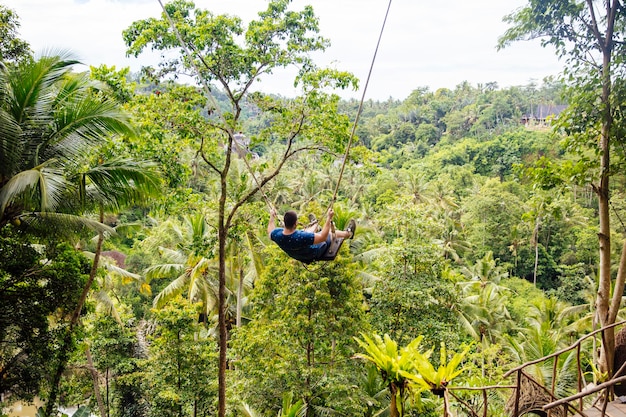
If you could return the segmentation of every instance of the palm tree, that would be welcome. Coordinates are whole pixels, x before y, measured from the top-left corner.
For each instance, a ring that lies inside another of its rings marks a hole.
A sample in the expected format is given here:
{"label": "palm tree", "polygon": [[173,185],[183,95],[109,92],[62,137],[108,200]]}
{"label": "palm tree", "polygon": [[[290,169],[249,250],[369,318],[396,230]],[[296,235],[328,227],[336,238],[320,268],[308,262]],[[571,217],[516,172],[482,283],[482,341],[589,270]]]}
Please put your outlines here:
{"label": "palm tree", "polygon": [[76,200],[67,198],[68,194],[75,195],[79,188],[68,177],[84,160],[84,155],[88,149],[114,134],[134,134],[133,129],[128,118],[117,103],[93,93],[98,86],[89,80],[87,74],[71,73],[72,66],[78,63],[67,55],[47,56],[0,71],[0,117],[3,121],[0,139],[0,206],[0,228],[12,221],[18,223],[25,221],[34,226],[43,221],[60,222],[88,225],[98,230],[106,230],[96,222],[73,216],[71,204]]}
{"label": "palm tree", "polygon": [[[184,217],[182,225],[171,219],[163,223],[158,231],[143,242],[149,248],[155,241],[167,243],[157,246],[165,262],[145,269],[145,275],[148,281],[160,278],[174,278],[171,282],[157,294],[153,301],[154,307],[161,308],[181,294],[186,293],[188,299],[191,303],[198,302],[202,303],[202,315],[207,321],[216,324],[218,290],[217,285],[218,266],[216,257],[206,257],[198,253],[197,249],[207,242],[214,242],[216,232],[210,228],[203,213]],[[245,234],[243,243],[236,240],[230,241],[227,249],[226,276],[226,311],[228,322],[240,326],[242,323],[247,291],[264,267],[259,256],[261,243],[252,231],[248,230]],[[249,218],[247,223],[254,223]],[[212,252],[212,246],[208,252]]]}
{"label": "palm tree", "polygon": [[[563,341],[567,340],[558,329],[552,329],[548,321],[540,323],[535,323],[521,332],[517,337],[507,336],[507,348],[517,363],[524,363],[536,360],[554,353],[568,345]],[[545,360],[531,366],[526,369],[538,383],[549,388],[554,382],[555,394],[560,398],[576,392],[577,370],[577,350],[571,350],[558,357],[555,378],[553,382],[554,362],[555,358]]]}
{"label": "palm tree", "polygon": [[153,301],[155,307],[160,308],[184,292],[191,303],[202,302],[202,314],[208,317],[210,311],[216,308],[217,296],[217,266],[215,261],[198,253],[197,248],[210,241],[215,232],[209,227],[205,217],[201,212],[196,214],[184,217],[182,225],[173,220],[168,220],[161,225],[162,233],[155,233],[151,239],[147,239],[145,243],[149,246],[153,240],[160,240],[164,233],[171,237],[165,239],[170,243],[158,248],[165,262],[150,267],[145,270],[146,280],[151,281],[158,278],[171,277],[175,278],[166,287],[157,294]]}
{"label": "palm tree", "polygon": [[[103,162],[99,160],[85,170],[78,169],[87,162],[85,157],[93,147],[107,140],[113,135],[133,135],[134,130],[119,104],[97,93],[98,85],[89,80],[88,75],[72,73],[72,66],[78,63],[65,53],[25,62],[0,71],[0,117],[3,122],[0,139],[0,155],[3,162],[0,166],[0,228],[10,223],[28,225],[30,231],[35,231],[42,225],[46,226],[44,234],[75,232],[75,226],[89,226],[98,231],[98,237],[91,272],[70,321],[52,382],[52,389],[45,413],[50,415],[55,405],[59,382],[68,359],[74,330],[98,268],[105,232],[112,233],[112,229],[102,224],[105,210],[122,208],[158,191],[158,177],[149,165],[121,159]],[[99,221],[86,217],[84,213],[98,213]]]}
{"label": "palm tree", "polygon": [[422,171],[416,170],[402,170],[400,173],[402,180],[402,187],[404,192],[410,194],[415,204],[421,204],[419,203],[429,204],[432,200],[432,196],[430,193],[430,185],[426,176]]}
{"label": "palm tree", "polygon": [[[507,273],[502,271],[496,264],[490,251],[484,257],[476,262],[473,266],[464,267],[461,272],[470,280],[458,283],[463,293],[463,298],[459,304],[457,314],[462,325],[468,334],[476,340],[481,349],[485,350],[488,344],[496,342],[506,330],[512,327],[512,321],[505,302],[509,291],[506,287],[500,285],[501,279],[506,277]],[[484,356],[482,366],[483,376],[485,371]]]}
{"label": "palm tree", "polygon": [[489,287],[493,287],[494,291],[498,293],[506,290],[506,288],[500,285],[501,280],[507,277],[508,273],[496,265],[496,260],[494,260],[492,252],[487,252],[483,258],[478,260],[474,265],[467,267],[463,267],[461,271],[469,280],[460,284],[464,292],[472,290],[479,292]]}
{"label": "palm tree", "polygon": [[434,239],[434,242],[438,244],[442,249],[444,258],[453,260],[455,262],[460,263],[463,254],[471,251],[471,245],[464,239],[463,225],[459,218],[460,214],[452,210],[436,209],[433,213],[432,217],[436,224],[440,225],[438,231],[439,237]]}

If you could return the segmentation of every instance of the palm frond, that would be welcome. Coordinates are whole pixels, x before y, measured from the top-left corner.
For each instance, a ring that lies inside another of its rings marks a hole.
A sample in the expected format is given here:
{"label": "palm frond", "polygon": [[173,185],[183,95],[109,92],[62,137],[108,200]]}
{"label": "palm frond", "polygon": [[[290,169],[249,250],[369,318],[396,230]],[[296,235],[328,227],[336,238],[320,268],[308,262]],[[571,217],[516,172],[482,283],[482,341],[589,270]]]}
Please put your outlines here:
{"label": "palm frond", "polygon": [[360,279],[362,286],[364,290],[372,290],[376,283],[381,281],[383,279],[382,278],[369,272],[361,270],[362,271],[358,271],[358,276]]}
{"label": "palm frond", "polygon": [[467,333],[471,337],[476,340],[480,340],[480,335],[477,331],[475,327],[473,326],[472,322],[464,312],[460,310],[455,310],[456,314],[459,320],[462,327]]}
{"label": "palm frond", "polygon": [[80,199],[85,208],[94,205],[101,206],[107,210],[133,205],[144,204],[150,197],[157,196],[160,191],[160,175],[156,172],[154,163],[144,162],[139,162],[127,159],[113,159],[91,168],[82,174],[79,181],[82,185]]}
{"label": "palm frond", "polygon": [[[117,266],[111,258],[107,258],[105,255],[100,258],[100,266],[106,270],[109,274],[125,278],[140,282],[142,279],[141,275],[130,272],[123,268]],[[81,252],[89,259],[92,260],[95,258],[95,254],[92,252],[86,251]]]}
{"label": "palm frond", "polygon": [[51,119],[46,114],[51,107],[55,96],[49,93],[50,87],[59,81],[62,77],[70,72],[72,66],[79,62],[73,59],[66,53],[59,53],[51,56],[44,56],[34,61],[24,62],[8,74],[9,89],[12,93],[8,104],[13,117],[18,123],[23,124],[29,120],[48,121]]}
{"label": "palm frond", "polygon": [[145,227],[142,223],[138,222],[127,223],[119,224],[114,227],[118,236],[123,237],[127,237],[134,233],[141,231]]}
{"label": "palm frond", "polygon": [[[9,112],[0,107],[0,161],[3,161],[0,165],[0,178],[9,178],[15,173],[22,162],[23,141],[19,140],[22,132],[21,128]],[[4,93],[1,91],[2,87],[0,87],[0,97],[4,97]],[[3,84],[2,78],[0,84]]]}
{"label": "palm frond", "polygon": [[62,198],[63,192],[67,183],[60,169],[48,166],[53,164],[53,160],[28,170],[23,171],[12,177],[0,190],[0,218],[7,207],[12,203],[20,202],[27,209],[39,211],[48,211],[55,210]]}
{"label": "palm frond", "polygon": [[182,293],[184,289],[188,287],[189,277],[187,274],[183,274],[166,286],[160,293],[156,295],[153,301],[153,306],[156,308],[161,308],[171,300]]}
{"label": "palm frond", "polygon": [[258,412],[253,409],[246,403],[242,403],[240,407],[241,414],[245,417],[262,417],[262,415]]}
{"label": "palm frond", "polygon": [[354,256],[355,260],[364,262],[369,263],[388,252],[390,248],[381,246],[380,247],[372,248],[366,251],[360,253]]}
{"label": "palm frond", "polygon": [[[310,405],[308,406],[312,409],[315,416],[326,417],[338,414],[337,410],[334,409],[329,407],[316,405]],[[304,407],[298,415],[303,417],[306,416],[306,405],[304,405]]]}
{"label": "palm frond", "polygon": [[91,296],[97,301],[97,309],[103,312],[108,315],[112,316],[116,321],[121,324],[122,322],[118,312],[117,311],[114,300],[110,298],[109,294],[104,290],[100,290],[96,292]]}
{"label": "palm frond", "polygon": [[161,264],[150,267],[144,270],[144,274],[148,280],[159,278],[168,277],[179,274],[185,270],[184,264],[176,263],[169,263],[165,264]]}
{"label": "palm frond", "polygon": [[115,235],[115,230],[111,227],[89,218],[70,214],[49,212],[30,212],[19,215],[19,218],[23,224],[36,230],[42,230],[52,235],[65,235],[77,234],[85,230],[89,230],[110,235]]}
{"label": "palm frond", "polygon": [[[119,135],[134,136],[135,132],[128,117],[114,101],[102,100],[92,95],[83,93],[82,97],[73,97],[73,101],[64,100],[63,104],[54,115],[54,122],[57,129],[49,140],[49,146],[54,147],[62,146],[70,148],[74,153],[81,150],[85,144],[97,143],[104,137],[108,137],[115,134]],[[79,145],[77,148],[71,145]]]}
{"label": "palm frond", "polygon": [[158,249],[160,254],[167,260],[171,263],[177,263],[182,265],[186,264],[188,260],[188,256],[180,250],[176,250],[164,247],[159,247]]}

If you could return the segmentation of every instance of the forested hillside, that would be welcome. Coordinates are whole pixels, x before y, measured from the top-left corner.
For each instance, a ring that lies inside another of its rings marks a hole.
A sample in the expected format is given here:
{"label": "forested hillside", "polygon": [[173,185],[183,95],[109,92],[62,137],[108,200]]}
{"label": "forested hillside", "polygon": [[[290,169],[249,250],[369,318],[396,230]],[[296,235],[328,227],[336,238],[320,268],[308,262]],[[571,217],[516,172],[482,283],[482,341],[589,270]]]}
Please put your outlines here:
{"label": "forested hillside", "polygon": [[[4,408],[17,401],[44,400],[40,416],[56,416],[58,406],[85,405],[99,416],[413,416],[468,415],[467,402],[480,408],[479,393],[458,394],[467,404],[449,398],[447,387],[507,385],[504,373],[520,364],[557,352],[599,326],[597,294],[602,286],[600,245],[609,243],[611,287],[621,300],[620,264],[625,218],[621,105],[615,105],[610,129],[614,158],[607,166],[601,158],[611,148],[598,148],[604,133],[591,81],[578,84],[555,79],[514,87],[461,84],[452,90],[415,87],[405,100],[365,100],[353,138],[351,134],[360,101],[340,99],[337,90],[363,87],[351,73],[317,67],[309,55],[326,47],[312,10],[293,11],[288,1],[274,1],[247,26],[234,16],[217,16],[180,1],[168,4],[162,18],[137,21],[122,34],[132,56],[154,48],[179,55],[139,74],[105,65],[80,74],[70,54],[35,56],[15,33],[19,18],[0,5],[13,47],[0,43],[4,65],[0,73],[0,278],[0,403]],[[311,213],[322,221],[332,207],[336,229],[345,229],[352,218],[358,222],[355,237],[346,239],[336,260],[306,264],[289,258],[268,236],[269,212],[296,210],[303,226]],[[287,65],[298,65],[301,97],[285,97],[261,93],[252,88],[259,77]],[[600,365],[592,342],[582,352],[586,383],[603,382],[611,371]],[[577,392],[574,359],[558,363],[560,396]],[[512,390],[499,390],[489,400],[489,415],[503,416]],[[533,377],[548,387],[554,362],[532,367]],[[610,196],[609,227],[604,230],[598,193]],[[197,83],[184,83],[171,76],[191,72]],[[604,174],[612,178],[610,192],[602,192]],[[618,76],[613,91],[618,97],[623,88]],[[180,50],[181,37],[194,48]],[[503,43],[521,34],[508,33]]]}

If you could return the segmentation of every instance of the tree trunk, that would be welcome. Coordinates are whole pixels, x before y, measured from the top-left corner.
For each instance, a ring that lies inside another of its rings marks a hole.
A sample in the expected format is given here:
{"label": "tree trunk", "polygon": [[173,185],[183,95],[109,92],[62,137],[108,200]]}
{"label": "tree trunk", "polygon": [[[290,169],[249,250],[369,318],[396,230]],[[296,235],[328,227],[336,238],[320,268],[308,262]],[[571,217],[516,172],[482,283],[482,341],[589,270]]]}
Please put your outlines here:
{"label": "tree trunk", "polygon": [[391,396],[390,409],[390,417],[400,417],[400,416],[397,405],[397,388],[392,382],[389,387]]}
{"label": "tree trunk", "polygon": [[[600,143],[601,157],[601,163],[600,182],[596,190],[598,198],[599,224],[599,231],[598,235],[600,251],[599,282],[596,301],[597,317],[601,328],[612,323],[611,318],[615,316],[616,312],[610,312],[611,286],[611,259],[610,218],[609,214],[610,204],[610,138],[612,123],[612,109],[610,100],[611,88],[610,67],[612,46],[603,45],[602,90],[601,102],[602,106],[602,122]],[[600,371],[607,372],[609,377],[612,375],[613,354],[615,342],[614,327],[606,331],[603,338],[599,361]],[[612,39],[612,32],[607,30],[606,39]],[[622,294],[615,291],[613,297],[619,296],[621,302]],[[608,26],[613,27],[610,21]]]}
{"label": "tree trunk", "polygon": [[535,249],[535,259],[534,263],[533,282],[533,283],[536,288],[537,282],[538,259],[539,258],[538,245],[538,237],[541,218],[537,217],[535,226],[533,234],[533,241]]}
{"label": "tree trunk", "polygon": [[244,275],[244,270],[242,266],[240,266],[239,275],[239,284],[237,294],[237,307],[236,326],[241,328],[242,322],[243,297]]}
{"label": "tree trunk", "polygon": [[[52,380],[50,394],[46,404],[45,411],[46,416],[51,416],[56,405],[58,394],[60,381],[69,359],[69,351],[72,344],[74,329],[78,323],[82,309],[96,276],[99,264],[99,260],[101,255],[104,238],[104,234],[99,231],[93,262],[88,279],[83,289],[82,293],[73,313],[60,350],[58,362],[55,373]],[[104,219],[104,215],[102,209],[100,211],[99,221],[102,223]]]}
{"label": "tree trunk", "polygon": [[94,394],[95,394],[100,414],[103,417],[107,415],[107,410],[104,405],[104,404],[100,390],[99,383],[99,374],[93,363],[93,362],[89,346],[87,346],[85,351],[88,366],[93,379],[94,389]]}
{"label": "tree trunk", "polygon": [[226,245],[226,238],[227,230],[225,224],[225,214],[226,192],[227,188],[225,175],[222,175],[221,182],[221,193],[219,203],[218,225],[219,265],[218,312],[219,342],[218,388],[218,417],[225,417],[226,413],[226,392],[227,344],[226,309]]}

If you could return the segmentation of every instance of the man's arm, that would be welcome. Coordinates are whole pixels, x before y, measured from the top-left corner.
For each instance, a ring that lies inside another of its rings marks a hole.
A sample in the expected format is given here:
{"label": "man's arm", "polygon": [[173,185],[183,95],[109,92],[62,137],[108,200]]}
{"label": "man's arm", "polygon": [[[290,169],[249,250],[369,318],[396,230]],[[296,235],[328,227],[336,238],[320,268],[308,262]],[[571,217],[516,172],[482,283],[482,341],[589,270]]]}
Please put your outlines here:
{"label": "man's arm", "polygon": [[267,229],[268,235],[271,239],[271,232],[276,228],[275,223],[276,213],[275,209],[272,208],[270,211],[270,218],[268,223],[268,227]]}
{"label": "man's arm", "polygon": [[332,220],[334,213],[333,209],[329,209],[326,221],[321,231],[314,234],[314,244],[316,244],[321,243],[326,241],[331,228]]}

